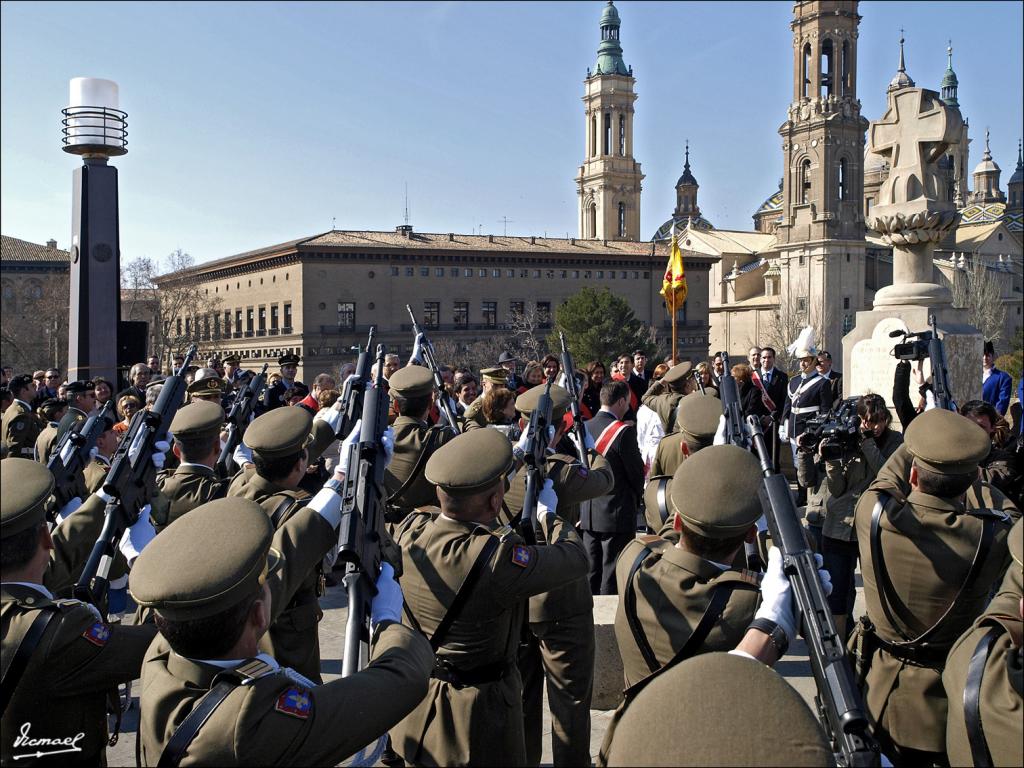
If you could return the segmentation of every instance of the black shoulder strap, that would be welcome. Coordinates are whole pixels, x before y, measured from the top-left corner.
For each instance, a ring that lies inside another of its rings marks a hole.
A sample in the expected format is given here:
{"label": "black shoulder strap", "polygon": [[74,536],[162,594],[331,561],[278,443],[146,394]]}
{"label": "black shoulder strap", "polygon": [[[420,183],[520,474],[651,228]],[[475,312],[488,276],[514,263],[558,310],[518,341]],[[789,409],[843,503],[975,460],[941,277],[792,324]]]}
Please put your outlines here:
{"label": "black shoulder strap", "polygon": [[[872,511],[870,534],[870,546],[872,558],[872,567],[875,577],[879,601],[889,623],[899,634],[907,645],[917,644],[927,641],[938,629],[952,612],[980,574],[991,548],[994,536],[995,521],[1001,519],[999,515],[986,510],[972,510],[964,513],[981,519],[982,532],[966,577],[948,606],[936,622],[915,637],[911,637],[903,630],[903,626],[910,628],[919,622],[911,615],[903,602],[899,600],[884,563],[881,542],[881,518],[893,498],[882,492]],[[894,621],[893,612],[899,615],[900,622]]]}
{"label": "black shoulder strap", "polygon": [[965,723],[973,761],[976,768],[990,768],[992,762],[984,732],[980,709],[980,697],[983,674],[994,640],[1004,629],[998,625],[993,627],[981,638],[970,659],[963,700]]}
{"label": "black shoulder strap", "polygon": [[426,439],[416,462],[404,483],[386,499],[389,505],[395,505],[401,497],[418,479],[425,467],[426,462],[437,448],[436,442],[444,432],[446,428],[434,426],[428,429]]}
{"label": "black shoulder strap", "polygon": [[5,712],[16,688],[35,650],[38,646],[50,622],[60,610],[55,606],[46,606],[38,611],[29,628],[18,645],[9,662],[4,666],[0,680],[0,712]]}
{"label": "black shoulder strap", "polygon": [[292,511],[295,506],[299,505],[300,500],[292,496],[286,495],[270,515],[270,520],[275,531],[289,518]]}
{"label": "black shoulder strap", "polygon": [[446,634],[463,609],[475,584],[479,578],[484,567],[491,559],[501,540],[497,536],[489,535],[481,551],[467,575],[460,586],[453,600],[430,639],[430,643],[434,653],[443,644]]}
{"label": "black shoulder strap", "polygon": [[657,510],[663,525],[667,522],[669,510],[667,500],[667,484],[671,478],[665,477],[658,480],[656,492]]}
{"label": "black shoulder strap", "polygon": [[210,690],[199,699],[183,722],[176,729],[162,751],[158,764],[158,768],[176,768],[201,728],[234,689],[239,685],[249,679],[254,679],[265,673],[269,667],[265,662],[252,658],[247,660],[237,667],[217,675]]}
{"label": "black shoulder strap", "polygon": [[623,606],[629,627],[643,659],[652,673],[658,669],[660,665],[644,631],[636,611],[636,593],[635,578],[642,564],[653,551],[652,542],[641,548],[634,560],[627,576],[623,598]]}

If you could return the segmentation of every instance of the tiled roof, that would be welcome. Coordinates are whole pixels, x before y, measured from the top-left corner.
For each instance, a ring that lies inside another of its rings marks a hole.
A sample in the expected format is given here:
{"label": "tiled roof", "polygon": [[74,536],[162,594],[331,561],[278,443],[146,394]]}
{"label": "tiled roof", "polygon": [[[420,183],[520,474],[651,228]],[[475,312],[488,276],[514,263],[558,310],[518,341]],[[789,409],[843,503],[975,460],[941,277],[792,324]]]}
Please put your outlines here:
{"label": "tiled roof", "polygon": [[[572,238],[519,237],[492,235],[476,235],[410,232],[408,236],[403,233],[391,231],[340,231],[336,230],[302,241],[302,249],[308,250],[324,247],[371,248],[397,248],[409,250],[444,250],[490,252],[509,252],[567,254],[578,255],[587,253],[606,256],[623,255],[648,255],[652,253],[652,244],[648,242],[605,241],[594,239]],[[659,244],[656,249],[667,251],[667,245]]]}
{"label": "tiled roof", "polygon": [[755,213],[756,216],[764,213],[775,211],[781,211],[783,204],[783,190],[779,189],[767,198],[761,205]]}
{"label": "tiled roof", "polygon": [[652,238],[653,241],[670,241],[672,224],[675,224],[678,236],[692,222],[692,228],[704,230],[714,229],[713,225],[706,219],[699,215],[695,217],[685,216],[673,217],[661,225]]}
{"label": "tiled roof", "polygon": [[0,261],[7,262],[21,261],[36,262],[59,262],[69,263],[70,259],[69,252],[55,247],[51,248],[46,245],[42,245],[3,235],[0,239]]}

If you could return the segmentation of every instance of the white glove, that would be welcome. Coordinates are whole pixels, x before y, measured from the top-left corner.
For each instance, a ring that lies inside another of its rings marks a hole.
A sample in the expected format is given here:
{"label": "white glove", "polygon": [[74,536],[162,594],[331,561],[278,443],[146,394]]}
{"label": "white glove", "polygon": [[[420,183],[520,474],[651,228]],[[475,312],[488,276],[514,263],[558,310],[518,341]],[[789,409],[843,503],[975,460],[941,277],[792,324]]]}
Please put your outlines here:
{"label": "white glove", "polygon": [[784,422],[779,426],[778,431],[779,437],[782,442],[788,441],[788,423]]}
{"label": "white glove", "polygon": [[542,519],[545,515],[553,517],[556,513],[558,504],[558,498],[553,486],[553,481],[550,479],[546,479],[538,496],[537,515],[538,519]]}
{"label": "white glove", "polygon": [[386,459],[385,468],[391,464],[394,454],[394,430],[390,425],[382,435],[381,441],[386,454]]}
{"label": "white glove", "polygon": [[519,455],[524,455],[528,442],[528,430],[524,429],[514,447],[514,454]]}
{"label": "white glove", "polygon": [[400,586],[394,577],[394,569],[390,563],[384,562],[381,566],[381,571],[376,581],[377,593],[373,598],[371,604],[371,634],[379,624],[385,621],[400,622],[404,597]]}
{"label": "white glove", "polygon": [[154,443],[154,452],[152,455],[152,461],[154,465],[158,470],[163,469],[165,462],[165,454],[170,448],[170,440],[173,440],[173,437],[169,431],[167,435],[167,440],[158,441]]}
{"label": "white glove", "polygon": [[410,365],[415,364],[420,365],[424,364],[422,357],[422,350],[424,339],[424,335],[422,332],[417,334],[415,338],[413,350],[408,363]]}
{"label": "white glove", "polygon": [[89,453],[90,459],[95,459],[99,454],[99,449],[96,445],[90,449]]}
{"label": "white glove", "polygon": [[832,591],[832,585],[830,572],[823,568],[823,558],[821,554],[815,553],[814,555],[815,561],[818,571],[819,580],[821,584],[826,597],[830,595]]}
{"label": "white glove", "polygon": [[156,532],[150,520],[151,507],[148,503],[141,509],[138,521],[126,529],[119,543],[119,549],[130,565],[149,542],[156,536]]}
{"label": "white glove", "polygon": [[320,409],[317,413],[315,417],[328,423],[334,433],[337,434],[342,422],[344,415],[340,408],[336,407],[340,401],[340,398],[332,407],[325,409]]}
{"label": "white glove", "polygon": [[722,414],[719,419],[719,423],[713,441],[713,445],[723,445],[727,444],[726,433],[726,420],[724,414]]}
{"label": "white glove", "polygon": [[242,442],[239,443],[234,452],[232,458],[236,465],[241,468],[248,464],[253,463],[252,454],[252,449],[247,446]]}
{"label": "white glove", "polygon": [[336,472],[347,476],[349,469],[349,463],[351,447],[359,441],[361,432],[361,418],[354,424],[349,434],[342,443],[339,452],[339,462]]}
{"label": "white glove", "polygon": [[790,582],[783,570],[783,558],[780,550],[774,546],[769,549],[767,568],[761,583],[762,602],[755,614],[755,618],[772,620],[784,631],[789,642],[793,641],[796,636],[798,621],[795,609]]}

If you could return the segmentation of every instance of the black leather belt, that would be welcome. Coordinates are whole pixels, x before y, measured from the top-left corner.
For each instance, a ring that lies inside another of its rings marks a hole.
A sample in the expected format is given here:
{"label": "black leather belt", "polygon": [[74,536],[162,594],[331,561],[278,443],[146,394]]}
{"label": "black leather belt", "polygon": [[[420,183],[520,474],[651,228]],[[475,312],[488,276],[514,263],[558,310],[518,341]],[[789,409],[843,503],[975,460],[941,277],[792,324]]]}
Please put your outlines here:
{"label": "black leather belt", "polygon": [[899,660],[916,666],[931,667],[943,667],[949,652],[949,647],[923,646],[915,646],[891,643],[875,634],[874,641],[878,647]]}
{"label": "black leather belt", "polygon": [[447,682],[458,688],[469,686],[476,686],[499,681],[505,676],[509,668],[509,663],[504,660],[476,667],[470,670],[462,670],[440,657],[436,657],[434,667],[431,673],[431,677]]}

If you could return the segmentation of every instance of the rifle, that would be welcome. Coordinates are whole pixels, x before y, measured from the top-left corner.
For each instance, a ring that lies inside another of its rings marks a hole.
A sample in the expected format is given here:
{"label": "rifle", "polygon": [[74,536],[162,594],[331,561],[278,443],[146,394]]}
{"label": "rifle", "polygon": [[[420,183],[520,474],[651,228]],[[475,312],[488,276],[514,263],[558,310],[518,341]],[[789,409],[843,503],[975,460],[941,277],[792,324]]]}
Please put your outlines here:
{"label": "rifle", "polygon": [[364,392],[359,441],[352,445],[342,497],[342,517],[339,535],[339,560],[346,563],[344,582],[348,598],[348,608],[342,676],[347,677],[364,668],[368,660],[370,637],[369,629],[371,604],[381,566],[387,493],[384,484],[386,453],[383,442],[383,435],[388,426],[389,397],[388,384],[383,374],[385,353],[383,345],[378,345],[376,352],[376,370],[375,385]]}
{"label": "rifle", "polygon": [[721,380],[720,393],[724,415],[726,420],[726,439],[728,443],[749,450],[750,446],[750,439],[746,434],[743,428],[743,419],[737,384],[731,372],[728,354],[724,351],[720,353],[723,360],[725,372]]}
{"label": "rifle", "polygon": [[694,368],[692,375],[696,384],[702,395],[707,395],[706,390],[703,384],[701,372]]}
{"label": "rifle", "polygon": [[578,388],[572,358],[566,344],[563,331],[559,331],[561,346],[561,365],[565,375],[566,390],[568,391],[570,399],[570,408],[573,420],[573,430],[576,434],[580,453],[580,462],[585,469],[589,470],[589,457],[586,447],[586,433],[581,412]]}
{"label": "rifle", "polygon": [[527,440],[524,459],[527,468],[526,489],[520,521],[518,525],[519,531],[527,544],[536,544],[536,523],[538,499],[546,474],[545,466],[548,443],[548,427],[551,423],[553,404],[550,394],[553,378],[547,379],[544,392],[531,415],[527,428]]}
{"label": "rifle", "polygon": [[432,344],[419,326],[410,304],[405,304],[412,322],[412,329],[415,336],[422,335],[423,341],[421,352],[424,360],[433,377],[435,389],[437,393],[437,404],[441,414],[447,424],[455,433],[459,432],[458,422],[455,413],[454,407],[444,385]]}
{"label": "rifle", "polygon": [[788,484],[783,475],[775,473],[758,417],[750,416],[747,420],[764,477],[759,495],[774,545],[782,552],[784,571],[789,579],[796,603],[802,632],[807,644],[810,663],[818,692],[815,698],[820,720],[829,738],[839,766],[871,766],[879,764],[879,748],[870,732],[861,697],[846,656],[844,644],[838,634],[818,574],[818,567],[806,540]]}
{"label": "rifle", "polygon": [[269,363],[264,363],[262,370],[257,376],[251,377],[237,393],[226,416],[227,430],[227,438],[219,456],[216,466],[217,473],[223,480],[229,477],[238,469],[233,459],[233,454],[241,441],[245,429],[259,397],[265,387],[267,370]]}
{"label": "rifle", "polygon": [[[112,399],[106,402],[100,410],[92,415],[83,423],[68,430],[54,448],[47,463],[47,468],[54,477],[56,493],[58,497],[57,509],[48,510],[47,517],[50,522],[54,522],[56,513],[62,505],[61,500],[66,493],[73,493],[74,479],[90,462],[92,449],[96,446],[97,440],[113,420],[114,405]],[[64,504],[71,499],[63,499]]]}
{"label": "rifle", "polygon": [[370,371],[372,363],[371,351],[376,330],[376,326],[371,326],[369,332],[366,348],[359,351],[354,375],[344,382],[342,394],[340,399],[342,404],[341,408],[343,415],[336,438],[343,441],[357,420],[362,416],[365,392],[372,386]]}
{"label": "rifle", "polygon": [[107,500],[101,532],[74,587],[73,594],[76,599],[90,603],[101,610],[109,583],[108,574],[120,540],[125,529],[136,522],[152,491],[152,457],[155,443],[165,440],[170,423],[184,400],[186,385],[184,375],[197,351],[195,344],[188,348],[181,368],[163,382],[163,387],[152,410],[140,410],[134,416],[112,459],[102,490]]}
{"label": "rifle", "polygon": [[936,401],[937,407],[947,410],[957,410],[950,388],[944,346],[938,335],[935,315],[931,314],[929,318],[932,333],[928,343],[928,352],[931,368],[932,388]]}

